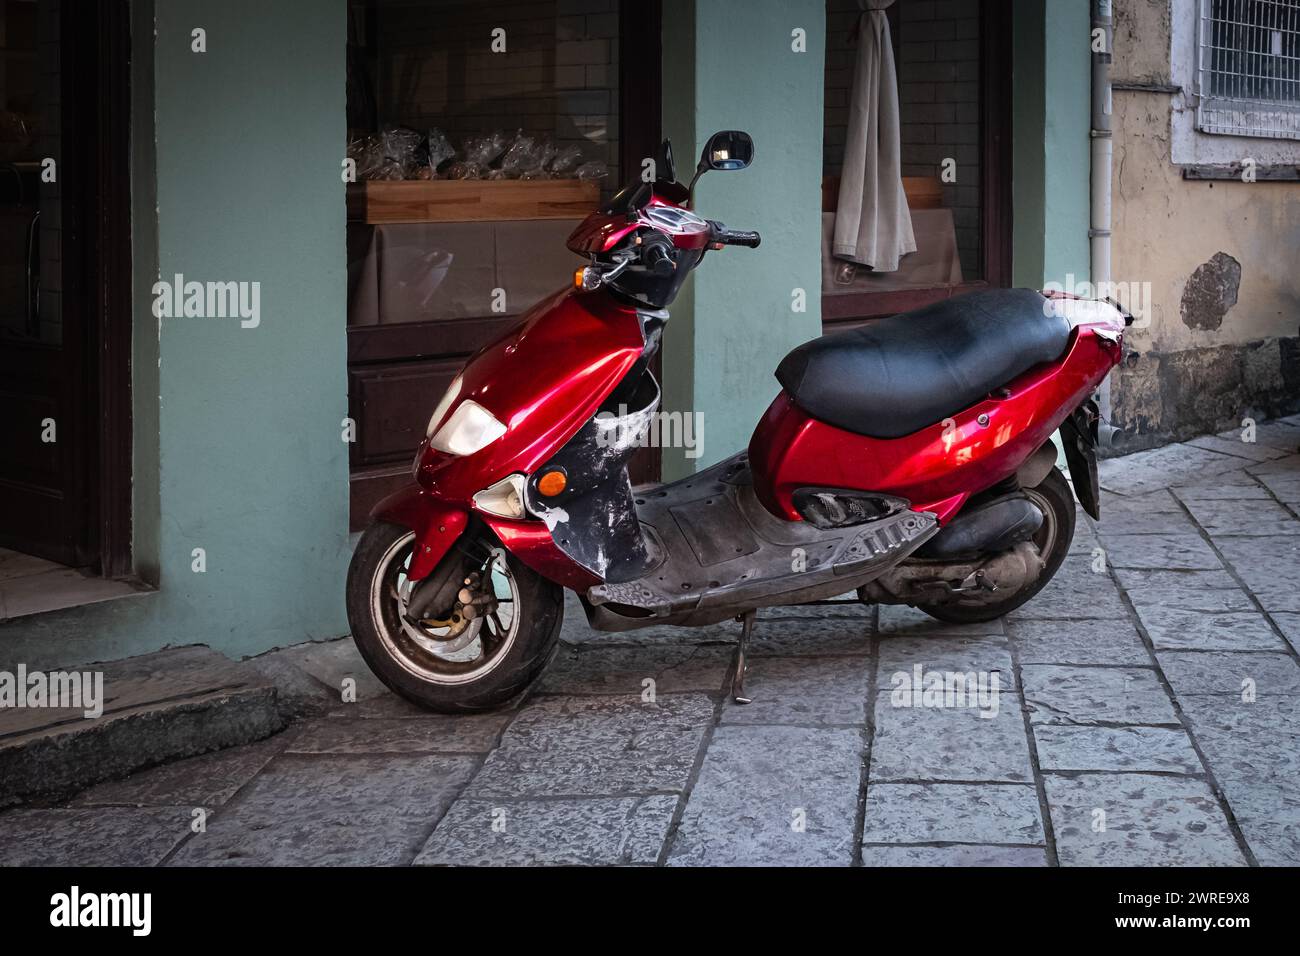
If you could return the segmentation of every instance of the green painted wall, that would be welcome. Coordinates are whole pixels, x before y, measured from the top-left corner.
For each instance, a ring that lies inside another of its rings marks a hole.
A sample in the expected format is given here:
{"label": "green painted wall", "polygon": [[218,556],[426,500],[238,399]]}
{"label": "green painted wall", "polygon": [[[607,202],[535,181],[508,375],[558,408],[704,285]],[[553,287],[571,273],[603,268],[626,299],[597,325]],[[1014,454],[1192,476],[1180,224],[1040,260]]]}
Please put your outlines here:
{"label": "green painted wall", "polygon": [[[744,129],[756,143],[755,163],[745,171],[707,173],[696,189],[696,210],[733,228],[758,229],[764,238],[758,250],[735,248],[709,254],[673,307],[663,346],[665,409],[703,413],[703,444],[701,457],[686,459],[682,449],[664,449],[664,477],[672,480],[744,449],[760,415],[780,389],[772,374],[780,359],[793,347],[820,334],[820,214],[825,34],[825,0],[665,0],[663,18],[663,125],[674,146],[680,179],[689,175],[709,134],[720,129]],[[792,30],[804,30],[807,52],[792,51]],[[793,290],[805,291],[806,312],[792,311]]]}
{"label": "green painted wall", "polygon": [[[140,3],[135,28],[138,71],[153,42],[153,101],[137,82],[133,129],[136,292],[134,308],[135,548],[140,574],[158,584],[156,593],[11,622],[0,630],[2,656],[37,666],[120,657],[169,645],[204,643],[235,657],[306,640],[346,634],[343,591],[347,559],[348,446],[340,438],[346,407],[345,206],[340,174],[345,142],[345,21],[343,7],[306,0],[163,0],[150,24],[148,3]],[[260,282],[260,326],[242,329],[238,319],[154,318],[149,291],[159,274],[168,281],[179,272],[187,280]],[[191,53],[191,30],[205,29],[207,52]],[[206,550],[206,573],[190,570],[195,547]]]}
{"label": "green painted wall", "polygon": [[1032,0],[1016,4],[1013,119],[1013,276],[1015,285],[1040,288],[1049,280],[1064,283],[1068,274],[1083,282],[1090,277],[1089,220],[1090,5],[1082,0]]}

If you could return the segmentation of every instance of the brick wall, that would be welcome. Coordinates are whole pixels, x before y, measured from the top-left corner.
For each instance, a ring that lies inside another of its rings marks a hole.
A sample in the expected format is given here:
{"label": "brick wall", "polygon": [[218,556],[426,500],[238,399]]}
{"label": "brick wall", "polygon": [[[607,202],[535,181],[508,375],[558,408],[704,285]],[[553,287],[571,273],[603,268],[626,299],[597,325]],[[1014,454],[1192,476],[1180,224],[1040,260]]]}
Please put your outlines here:
{"label": "brick wall", "polygon": [[[968,279],[980,275],[979,0],[897,0],[898,31],[895,39],[902,125],[901,150],[904,176],[938,176],[945,157],[957,160],[957,183],[944,185],[944,205],[953,211],[963,272]],[[840,175],[856,51],[856,27],[859,11],[856,0],[828,0],[825,106],[824,175]]]}
{"label": "brick wall", "polygon": [[[618,185],[618,21],[616,0],[532,0],[498,5],[460,0],[432,0],[419,3],[391,2],[379,6],[377,27],[378,71],[376,93],[380,123],[442,128],[458,146],[465,137],[499,129],[551,135],[559,145],[580,144],[587,159],[602,159],[611,166],[606,188]],[[492,30],[499,27],[506,31],[506,53],[491,53]]]}

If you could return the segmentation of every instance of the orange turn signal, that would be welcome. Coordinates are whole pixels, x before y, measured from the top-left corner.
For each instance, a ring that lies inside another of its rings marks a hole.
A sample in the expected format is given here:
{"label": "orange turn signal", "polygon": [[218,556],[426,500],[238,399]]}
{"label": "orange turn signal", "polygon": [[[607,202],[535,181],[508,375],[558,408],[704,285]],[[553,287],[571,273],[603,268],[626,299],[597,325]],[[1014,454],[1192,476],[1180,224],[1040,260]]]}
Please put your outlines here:
{"label": "orange turn signal", "polygon": [[585,284],[584,279],[585,267],[575,270],[573,282],[575,289],[582,290]]}
{"label": "orange turn signal", "polygon": [[542,475],[537,482],[537,488],[540,494],[548,497],[552,497],[563,492],[567,485],[567,478],[564,472],[557,470],[553,470]]}

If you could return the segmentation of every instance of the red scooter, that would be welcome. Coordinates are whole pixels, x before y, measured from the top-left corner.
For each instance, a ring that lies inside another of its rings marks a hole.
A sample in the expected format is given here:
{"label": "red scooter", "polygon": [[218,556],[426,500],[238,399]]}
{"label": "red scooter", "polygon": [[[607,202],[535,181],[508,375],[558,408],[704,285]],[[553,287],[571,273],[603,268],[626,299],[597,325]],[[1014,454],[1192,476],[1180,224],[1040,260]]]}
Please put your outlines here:
{"label": "red scooter", "polygon": [[[1069,551],[1075,524],[1075,495],[1089,515],[1100,515],[1095,454],[1099,417],[1090,396],[1121,356],[1122,333],[1131,318],[1110,303],[1020,289],[977,292],[806,343],[787,355],[775,372],[783,389],[762,417],[746,450],[675,483],[634,490],[625,466],[650,426],[661,396],[649,367],[668,318],[665,308],[709,250],[760,244],[758,233],[733,231],[690,210],[693,184],[704,171],[743,169],[753,160],[753,141],[742,131],[711,136],[689,187],[676,183],[669,146],[661,150],[658,182],[630,184],[576,228],[567,246],[591,260],[569,287],[536,304],[508,333],[473,356],[436,406],[414,463],[414,484],[378,504],[350,565],[346,595],[353,637],[369,666],[392,690],[432,710],[459,712],[497,707],[531,687],[555,652],[566,587],[578,593],[592,628],[611,632],[664,624],[698,626],[735,618],[743,623],[733,678],[733,696],[744,702],[745,654],[756,608],[824,600],[853,591],[864,602],[910,604],[947,623],[991,620],[1026,602],[1050,581]],[[1058,470],[1051,436],[1059,427],[1073,487]]]}

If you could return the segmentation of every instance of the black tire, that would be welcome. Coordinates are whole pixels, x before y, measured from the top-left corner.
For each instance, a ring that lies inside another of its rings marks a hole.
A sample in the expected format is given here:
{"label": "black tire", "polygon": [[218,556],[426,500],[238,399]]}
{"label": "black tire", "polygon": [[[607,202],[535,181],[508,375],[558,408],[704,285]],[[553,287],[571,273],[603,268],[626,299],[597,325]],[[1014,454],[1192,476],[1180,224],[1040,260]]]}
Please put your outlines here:
{"label": "black tire", "polygon": [[967,606],[956,604],[916,605],[919,609],[937,620],[955,624],[982,623],[997,619],[1028,602],[1050,582],[1068,555],[1073,538],[1076,520],[1075,499],[1069,483],[1058,469],[1053,467],[1043,481],[1028,491],[1040,500],[1034,503],[1044,506],[1044,523],[1034,540],[1042,547],[1050,535],[1050,549],[1045,556],[1045,568],[1034,583],[999,602]]}
{"label": "black tire", "polygon": [[[529,690],[554,655],[562,622],[564,589],[536,573],[503,549],[498,552],[512,583],[513,615],[508,635],[501,638],[499,649],[489,658],[486,641],[480,648],[485,658],[478,675],[471,662],[455,664],[462,672],[442,674],[437,668],[448,666],[403,628],[399,600],[387,594],[389,575],[400,572],[393,569],[414,537],[408,528],[377,521],[363,533],[352,558],[347,579],[347,608],[352,637],[368,666],[393,691],[421,707],[444,713],[478,712],[497,708]],[[500,549],[499,543],[487,531],[470,531],[470,540],[462,539],[433,573],[447,569],[447,562],[459,562],[464,551]]]}

